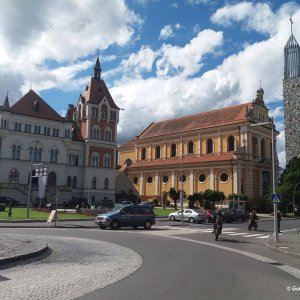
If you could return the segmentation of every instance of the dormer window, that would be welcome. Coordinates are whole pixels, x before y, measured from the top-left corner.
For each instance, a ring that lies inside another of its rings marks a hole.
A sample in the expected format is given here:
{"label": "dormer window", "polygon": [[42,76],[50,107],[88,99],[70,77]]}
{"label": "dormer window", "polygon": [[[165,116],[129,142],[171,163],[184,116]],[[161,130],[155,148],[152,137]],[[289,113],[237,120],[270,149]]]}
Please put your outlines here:
{"label": "dormer window", "polygon": [[38,99],[34,102],[33,106],[33,110],[36,112],[39,112],[40,110],[40,104]]}

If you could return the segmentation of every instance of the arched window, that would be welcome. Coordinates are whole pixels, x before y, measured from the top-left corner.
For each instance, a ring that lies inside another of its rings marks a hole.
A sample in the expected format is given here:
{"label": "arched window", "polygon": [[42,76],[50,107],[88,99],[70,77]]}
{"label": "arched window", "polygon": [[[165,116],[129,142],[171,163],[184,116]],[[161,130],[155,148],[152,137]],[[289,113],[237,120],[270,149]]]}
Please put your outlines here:
{"label": "arched window", "polygon": [[41,161],[41,157],[42,149],[37,147],[30,147],[29,152],[29,160],[36,161]]}
{"label": "arched window", "polygon": [[111,166],[111,158],[109,154],[106,154],[104,157],[104,168],[110,168]]}
{"label": "arched window", "polygon": [[187,148],[188,152],[187,150],[188,154],[193,154],[194,152],[194,144],[191,140],[188,144],[188,150]]}
{"label": "arched window", "polygon": [[58,150],[56,149],[51,149],[50,152],[50,163],[57,163],[58,159]]}
{"label": "arched window", "polygon": [[52,186],[56,186],[56,173],[52,171],[52,172],[49,173],[48,178],[48,185],[54,187]]}
{"label": "arched window", "polygon": [[16,159],[16,145],[13,145],[12,148],[11,158],[14,159]]}
{"label": "arched window", "polygon": [[176,147],[177,149],[176,144],[173,143],[171,146],[171,157],[175,157],[176,155],[176,149],[177,151]]}
{"label": "arched window", "polygon": [[19,173],[17,169],[14,168],[10,171],[9,176],[9,183],[18,183],[19,181]]}
{"label": "arched window", "polygon": [[102,119],[105,119],[106,121],[107,117],[107,112],[108,110],[106,105],[104,103],[101,107],[101,111]]}
{"label": "arched window", "polygon": [[105,141],[112,141],[112,130],[110,128],[106,128],[105,131],[105,138],[104,136]]}
{"label": "arched window", "polygon": [[257,150],[257,143],[258,145],[257,139],[255,136],[252,140],[252,152],[253,158],[257,158],[258,151]]}
{"label": "arched window", "polygon": [[96,189],[96,177],[93,177],[91,183],[91,189]]}
{"label": "arched window", "polygon": [[98,116],[98,109],[94,107],[92,109],[92,117],[97,118]]}
{"label": "arched window", "polygon": [[234,151],[234,138],[232,135],[228,137],[227,142],[227,151]]}
{"label": "arched window", "polygon": [[93,153],[91,157],[91,166],[94,167],[98,167],[99,165],[99,157],[97,153]]}
{"label": "arched window", "polygon": [[108,188],[109,181],[108,178],[105,178],[104,181],[104,189],[107,190]]}
{"label": "arched window", "polygon": [[68,176],[67,179],[67,186],[70,187],[71,187],[71,183],[72,181],[71,176]]}
{"label": "arched window", "polygon": [[141,150],[141,160],[145,160],[146,158],[146,149],[144,146]]}
{"label": "arched window", "polygon": [[261,157],[262,159],[266,159],[266,144],[265,139],[262,139],[261,142]]}
{"label": "arched window", "polygon": [[158,145],[157,144],[155,151],[155,157],[156,159],[160,158],[161,154],[160,146]]}
{"label": "arched window", "polygon": [[129,158],[128,157],[125,161],[125,164],[127,164],[127,167],[131,165],[133,163],[131,159]]}
{"label": "arched window", "polygon": [[77,178],[75,175],[72,180],[72,188],[75,189],[77,188]]}
{"label": "arched window", "polygon": [[99,126],[93,126],[92,131],[92,139],[94,139],[99,140],[100,138],[100,130]]}
{"label": "arched window", "polygon": [[210,137],[207,141],[207,153],[213,153],[213,141]]}

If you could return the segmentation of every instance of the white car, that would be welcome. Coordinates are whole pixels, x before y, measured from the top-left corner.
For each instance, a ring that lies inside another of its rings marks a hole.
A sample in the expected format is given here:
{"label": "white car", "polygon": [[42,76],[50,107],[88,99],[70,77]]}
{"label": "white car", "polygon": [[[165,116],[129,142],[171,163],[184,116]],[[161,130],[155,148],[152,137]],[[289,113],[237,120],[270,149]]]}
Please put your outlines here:
{"label": "white car", "polygon": [[[192,223],[196,222],[201,223],[206,221],[206,216],[205,211],[201,210],[191,209],[184,209],[183,212],[183,220]],[[179,210],[179,211],[169,214],[168,218],[172,221],[181,220],[182,216],[182,210]]]}

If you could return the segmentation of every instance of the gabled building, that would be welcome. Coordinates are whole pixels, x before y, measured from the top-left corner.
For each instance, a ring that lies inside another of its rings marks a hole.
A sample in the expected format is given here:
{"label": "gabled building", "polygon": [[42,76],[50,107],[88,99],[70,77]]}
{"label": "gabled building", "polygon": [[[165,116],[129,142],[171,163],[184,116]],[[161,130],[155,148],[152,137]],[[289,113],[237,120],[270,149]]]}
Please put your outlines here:
{"label": "gabled building", "polygon": [[[177,190],[183,189],[187,196],[210,189],[222,192],[227,196],[231,194],[245,194],[254,205],[259,206],[265,196],[272,191],[272,144],[271,125],[257,126],[251,126],[252,124],[271,121],[263,99],[264,90],[260,88],[257,92],[256,98],[252,102],[239,105],[164,121],[152,123],[142,132],[127,143],[119,147],[119,164],[127,166],[128,175],[143,200],[150,200],[156,198],[162,201],[163,194],[173,187]],[[276,138],[274,138],[274,147],[276,150]],[[277,167],[278,165],[277,154],[275,153]],[[279,133],[275,131],[275,136]]]}
{"label": "gabled building", "polygon": [[[109,199],[114,200],[115,192],[116,149],[117,127],[119,116],[119,109],[112,98],[101,76],[100,60],[98,56],[94,69],[94,74],[80,95],[76,106],[69,105],[66,116],[62,117],[44,101],[41,97],[31,90],[14,104],[10,106],[7,94],[0,109],[0,195],[14,198],[22,203],[27,203],[29,177],[31,165],[42,164],[47,168],[46,198],[53,201],[59,194],[59,201],[69,200],[73,197],[85,198],[91,202],[102,199]],[[32,199],[38,198],[37,181],[33,177],[33,192]]]}

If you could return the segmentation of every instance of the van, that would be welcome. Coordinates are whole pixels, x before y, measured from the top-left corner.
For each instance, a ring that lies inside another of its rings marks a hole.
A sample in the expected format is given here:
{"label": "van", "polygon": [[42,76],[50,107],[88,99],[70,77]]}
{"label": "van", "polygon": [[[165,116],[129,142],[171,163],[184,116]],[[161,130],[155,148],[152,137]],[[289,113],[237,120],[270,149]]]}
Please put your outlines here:
{"label": "van", "polygon": [[110,211],[104,214],[98,214],[95,219],[95,223],[102,229],[109,227],[114,230],[118,229],[121,227],[132,227],[135,229],[140,226],[144,227],[146,229],[151,229],[152,225],[155,224],[155,215],[151,207],[143,205],[126,205],[120,206],[115,207]]}

